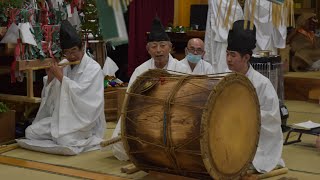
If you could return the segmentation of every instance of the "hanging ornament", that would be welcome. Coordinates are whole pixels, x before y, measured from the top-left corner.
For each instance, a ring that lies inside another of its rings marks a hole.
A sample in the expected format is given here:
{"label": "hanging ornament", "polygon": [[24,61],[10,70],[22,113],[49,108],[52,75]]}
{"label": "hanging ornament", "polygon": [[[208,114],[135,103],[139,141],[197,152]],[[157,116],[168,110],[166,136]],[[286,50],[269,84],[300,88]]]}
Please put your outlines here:
{"label": "hanging ornament", "polygon": [[[218,17],[216,17],[216,22],[218,22],[220,12],[225,11],[226,11],[226,14],[224,18],[223,16],[223,23],[220,25],[226,28],[230,27],[232,24],[230,21],[233,19],[229,17],[234,17],[234,16],[236,12],[231,10],[238,4],[243,8],[244,8],[244,15],[245,23],[247,23],[247,21],[251,21],[250,28],[253,29],[254,15],[258,10],[259,12],[259,8],[255,8],[260,6],[260,0],[236,0],[225,0],[220,0],[219,2],[218,13]],[[280,25],[284,25],[288,27],[290,26],[294,27],[295,23],[294,22],[294,1],[292,0],[267,0],[271,2],[272,2],[270,6],[270,22],[272,22],[274,26],[278,28]],[[227,7],[222,6],[222,1],[225,1],[227,3]],[[245,24],[244,27],[247,27],[247,24]],[[247,10],[250,9],[250,11]]]}

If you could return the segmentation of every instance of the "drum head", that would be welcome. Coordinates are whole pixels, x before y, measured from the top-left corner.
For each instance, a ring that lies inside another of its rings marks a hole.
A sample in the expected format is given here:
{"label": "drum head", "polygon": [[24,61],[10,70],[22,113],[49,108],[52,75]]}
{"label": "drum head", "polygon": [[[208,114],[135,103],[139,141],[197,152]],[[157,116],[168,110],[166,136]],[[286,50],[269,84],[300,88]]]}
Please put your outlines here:
{"label": "drum head", "polygon": [[259,104],[255,89],[248,79],[245,76],[237,74],[231,74],[222,79],[211,93],[207,106],[207,111],[203,113],[201,128],[201,132],[203,135],[200,141],[203,160],[207,170],[212,177],[220,179],[230,179],[238,177],[243,173],[245,173],[253,159],[257,148],[259,138],[260,126],[260,111]]}

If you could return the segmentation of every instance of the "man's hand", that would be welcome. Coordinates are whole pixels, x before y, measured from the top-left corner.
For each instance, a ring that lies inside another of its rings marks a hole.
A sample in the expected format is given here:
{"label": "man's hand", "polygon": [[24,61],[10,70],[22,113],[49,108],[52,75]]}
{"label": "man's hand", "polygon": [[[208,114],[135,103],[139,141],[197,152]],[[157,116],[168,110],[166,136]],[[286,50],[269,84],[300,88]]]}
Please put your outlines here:
{"label": "man's hand", "polygon": [[54,62],[50,67],[51,68],[46,69],[46,70],[48,77],[48,83],[50,83],[54,77],[58,79],[61,83],[62,82],[63,76],[63,67],[59,67],[57,63],[58,62]]}
{"label": "man's hand", "polygon": [[46,68],[48,69],[45,69],[47,76],[48,76],[47,83],[48,84],[53,80],[54,76],[50,69],[51,68]]}

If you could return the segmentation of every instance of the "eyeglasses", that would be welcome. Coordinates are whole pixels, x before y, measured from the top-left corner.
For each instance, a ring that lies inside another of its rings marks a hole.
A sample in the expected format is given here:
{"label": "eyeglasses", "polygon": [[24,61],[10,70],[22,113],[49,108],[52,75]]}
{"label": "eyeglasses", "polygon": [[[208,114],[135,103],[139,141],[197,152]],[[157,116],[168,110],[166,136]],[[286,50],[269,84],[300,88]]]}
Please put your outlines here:
{"label": "eyeglasses", "polygon": [[190,48],[186,48],[188,52],[192,53],[195,54],[193,53],[201,54],[205,51],[199,48],[195,49],[196,48],[192,48],[188,49]]}
{"label": "eyeglasses", "polygon": [[81,51],[78,49],[70,49],[72,50],[65,51],[64,50],[63,55],[67,57],[74,56],[79,52]]}

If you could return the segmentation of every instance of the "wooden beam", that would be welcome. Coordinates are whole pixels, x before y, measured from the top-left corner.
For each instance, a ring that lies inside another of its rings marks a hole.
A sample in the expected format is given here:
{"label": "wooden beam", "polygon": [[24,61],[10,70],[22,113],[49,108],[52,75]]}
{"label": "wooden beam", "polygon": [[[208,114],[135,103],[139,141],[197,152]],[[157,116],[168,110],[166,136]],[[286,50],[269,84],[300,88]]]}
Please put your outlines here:
{"label": "wooden beam", "polygon": [[159,180],[165,180],[163,179],[168,180],[197,180],[194,178],[187,177],[171,174],[165,173],[153,171],[149,171],[149,174],[146,176],[140,179],[142,179],[142,180],[146,179]]}
{"label": "wooden beam", "polygon": [[35,103],[39,103],[41,102],[41,98],[39,97],[30,97],[18,95],[4,94],[0,94],[0,100],[4,100],[18,102],[22,102]]}
{"label": "wooden beam", "polygon": [[119,177],[106,174],[89,171],[63,166],[54,165],[50,164],[32,161],[5,156],[0,155],[0,164],[11,165],[11,166],[20,167],[46,172],[64,175],[75,177],[78,177],[84,179],[105,179],[120,180],[124,180],[124,178]]}
{"label": "wooden beam", "polygon": [[16,143],[8,145],[1,145],[0,148],[0,154],[13,150],[19,148],[18,144]]}
{"label": "wooden beam", "polygon": [[56,61],[55,59],[51,58],[47,58],[43,60],[36,59],[38,60],[21,60],[17,61],[17,70],[21,71],[34,68],[35,67],[48,66],[52,63]]}

